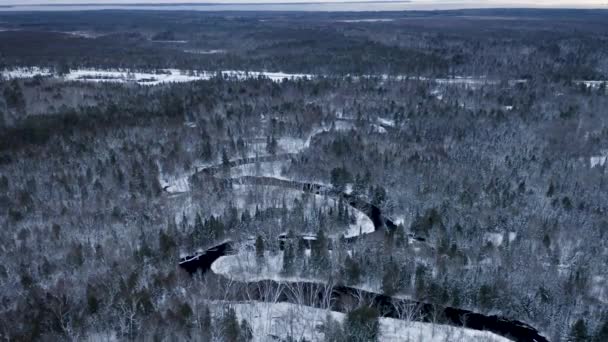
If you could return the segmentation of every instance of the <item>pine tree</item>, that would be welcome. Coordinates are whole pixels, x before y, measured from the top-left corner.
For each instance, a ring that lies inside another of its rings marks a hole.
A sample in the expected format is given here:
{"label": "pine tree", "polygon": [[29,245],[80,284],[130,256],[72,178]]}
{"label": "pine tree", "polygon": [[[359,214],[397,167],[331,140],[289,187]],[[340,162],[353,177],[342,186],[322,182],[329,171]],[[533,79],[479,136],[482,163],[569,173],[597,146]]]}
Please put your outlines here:
{"label": "pine tree", "polygon": [[603,342],[608,341],[608,317],[606,317],[603,322],[598,328],[595,334],[594,335],[594,342]]}
{"label": "pine tree", "polygon": [[200,332],[201,340],[204,341],[211,341],[211,333],[213,328],[212,326],[211,313],[208,307],[208,306],[205,305],[202,310],[200,325]]}
{"label": "pine tree", "polygon": [[288,242],[283,255],[283,262],[282,273],[287,276],[289,276],[293,275],[294,271],[294,266],[295,260],[294,250],[293,246],[291,242]]}
{"label": "pine tree", "polygon": [[239,323],[237,319],[236,314],[233,308],[229,308],[225,311],[221,321],[221,325],[224,341],[229,342],[240,342],[239,339],[241,337],[241,333]]}
{"label": "pine tree", "polygon": [[226,167],[229,165],[230,161],[226,150],[224,148],[222,151],[222,165]]}
{"label": "pine tree", "polygon": [[194,242],[200,245],[203,245],[206,239],[205,228],[202,218],[200,214],[201,213],[197,213],[195,218],[194,231]]}
{"label": "pine tree", "polygon": [[354,342],[367,342],[378,341],[379,334],[379,315],[376,309],[369,307],[360,307],[348,313],[346,318],[344,331],[347,333],[347,340]]}
{"label": "pine tree", "polygon": [[243,319],[241,322],[240,326],[241,336],[240,341],[243,342],[248,342],[253,340],[253,330],[251,326],[247,320]]}
{"label": "pine tree", "polygon": [[255,246],[256,258],[259,265],[261,265],[264,261],[264,257],[265,247],[263,238],[259,235],[258,235],[255,242]]}
{"label": "pine tree", "polygon": [[315,240],[312,245],[311,256],[311,261],[316,272],[321,273],[325,272],[328,268],[329,264],[329,260],[328,241],[323,230],[324,229],[319,229]]}
{"label": "pine tree", "polygon": [[278,145],[276,140],[274,136],[267,136],[267,142],[266,149],[268,154],[275,155],[277,151],[277,147]]}
{"label": "pine tree", "polygon": [[584,342],[588,341],[589,338],[586,324],[584,320],[582,319],[578,319],[574,324],[571,329],[571,331],[569,337],[569,341],[574,342]]}
{"label": "pine tree", "polygon": [[159,247],[161,256],[165,258],[170,257],[173,253],[173,251],[176,246],[176,245],[172,237],[167,234],[166,234],[164,230],[159,231]]}
{"label": "pine tree", "polygon": [[382,279],[382,285],[383,293],[388,296],[392,296],[400,290],[400,271],[398,265],[394,261],[390,261],[385,264],[384,271]]}
{"label": "pine tree", "polygon": [[354,285],[360,283],[361,274],[361,270],[358,263],[350,256],[345,257],[344,268],[345,276],[347,284]]}

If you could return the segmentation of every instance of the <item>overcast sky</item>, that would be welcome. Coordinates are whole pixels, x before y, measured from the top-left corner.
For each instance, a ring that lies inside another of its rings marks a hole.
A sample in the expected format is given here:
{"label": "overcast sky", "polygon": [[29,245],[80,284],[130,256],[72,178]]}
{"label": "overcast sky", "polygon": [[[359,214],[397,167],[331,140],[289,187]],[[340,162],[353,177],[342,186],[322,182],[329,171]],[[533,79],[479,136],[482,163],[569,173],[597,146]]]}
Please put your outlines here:
{"label": "overcast sky", "polygon": [[[448,6],[451,7],[524,7],[550,7],[591,8],[608,8],[608,0],[517,0],[513,1],[505,0],[411,0],[412,6],[417,7],[422,5],[431,7],[436,6],[440,8]],[[87,3],[122,4],[145,3],[219,3],[279,3],[302,2],[341,2],[370,1],[368,0],[0,0],[0,5],[21,5],[44,4],[83,4]]]}

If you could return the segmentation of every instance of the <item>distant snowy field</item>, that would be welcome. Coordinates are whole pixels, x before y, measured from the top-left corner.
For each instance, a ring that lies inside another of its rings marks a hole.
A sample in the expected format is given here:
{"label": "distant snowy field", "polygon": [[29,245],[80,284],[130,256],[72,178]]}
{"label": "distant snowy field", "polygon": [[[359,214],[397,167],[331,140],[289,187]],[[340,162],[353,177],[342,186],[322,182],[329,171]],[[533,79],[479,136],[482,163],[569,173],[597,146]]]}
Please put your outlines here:
{"label": "distant snowy field", "polygon": [[[246,319],[252,327],[255,342],[261,342],[281,340],[285,340],[289,337],[293,337],[297,341],[304,340],[313,342],[325,340],[322,328],[329,314],[334,321],[342,323],[346,317],[344,313],[335,312],[287,303],[242,302],[238,303],[226,304],[234,309],[239,320]],[[456,342],[481,341],[486,342],[506,342],[510,340],[488,332],[437,324],[414,322],[389,318],[380,318],[380,341],[387,342],[416,342],[420,341],[429,342],[443,342],[447,341]],[[215,314],[221,314],[221,307],[214,306]]]}
{"label": "distant snowy field", "polygon": [[[143,72],[139,72],[126,69],[75,69],[62,76],[57,75],[53,70],[47,68],[31,67],[12,68],[0,71],[3,78],[9,79],[22,78],[31,78],[37,76],[56,77],[68,81],[108,82],[119,83],[136,83],[142,85],[156,85],[166,83],[179,83],[210,79],[221,73],[222,77],[242,79],[265,77],[277,82],[287,79],[298,79],[322,77],[327,75],[258,71],[249,71],[235,70],[213,71],[167,69],[160,69]],[[496,85],[505,80],[493,79],[482,76],[457,76],[450,78],[431,78],[408,75],[395,75],[379,74],[375,75],[356,76],[353,78],[378,78],[388,80],[403,80],[433,82],[439,85],[457,85],[469,88],[475,88],[485,85]],[[595,88],[607,83],[605,81],[583,80],[574,82]],[[224,50],[189,50],[188,53],[209,54],[224,53]],[[524,79],[514,79],[505,81],[511,85],[528,82]]]}
{"label": "distant snowy field", "polygon": [[[313,77],[313,75],[303,74],[290,74],[279,72],[254,72],[231,70],[218,72],[208,71],[201,71],[170,69],[160,69],[155,72],[133,72],[129,70],[112,70],[90,69],[75,69],[60,77],[67,81],[103,82],[122,83],[136,83],[142,85],[156,85],[166,83],[179,83],[210,79],[221,73],[223,77],[242,79],[264,77],[268,78],[274,81],[281,81],[284,79],[296,79]],[[8,79],[21,78],[31,78],[37,76],[58,76],[49,69],[39,68],[18,68],[10,70],[3,70],[1,73],[3,77]]]}

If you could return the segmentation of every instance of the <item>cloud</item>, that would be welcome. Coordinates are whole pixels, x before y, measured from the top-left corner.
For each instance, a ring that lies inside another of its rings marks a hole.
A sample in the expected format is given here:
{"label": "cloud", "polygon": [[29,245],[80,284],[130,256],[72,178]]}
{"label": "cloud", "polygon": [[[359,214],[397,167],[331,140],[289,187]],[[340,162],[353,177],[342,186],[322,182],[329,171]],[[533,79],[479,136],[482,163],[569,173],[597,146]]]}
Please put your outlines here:
{"label": "cloud", "polygon": [[[519,7],[574,8],[608,8],[608,0],[517,0],[513,1],[503,0],[412,0],[407,4],[403,4],[403,9],[432,9],[465,8]],[[150,4],[211,3],[219,4],[234,3],[242,4],[263,3],[300,3],[305,2],[312,3],[335,2],[369,2],[369,0],[0,0],[0,5],[32,5],[43,4],[45,5],[54,4],[131,4],[141,3]],[[373,4],[370,4],[370,10],[373,10]],[[394,0],[396,3],[400,0]]]}

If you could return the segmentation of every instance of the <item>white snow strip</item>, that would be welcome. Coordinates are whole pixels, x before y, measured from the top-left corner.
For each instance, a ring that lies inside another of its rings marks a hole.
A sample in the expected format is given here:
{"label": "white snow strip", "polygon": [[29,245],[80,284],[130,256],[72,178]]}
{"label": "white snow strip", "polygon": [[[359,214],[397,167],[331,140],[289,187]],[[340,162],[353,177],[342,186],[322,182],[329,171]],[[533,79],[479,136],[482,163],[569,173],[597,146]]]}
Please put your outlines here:
{"label": "white snow strip", "polygon": [[485,233],[484,236],[484,240],[486,243],[490,243],[495,247],[499,247],[503,242],[504,238],[504,234],[500,233]]}
{"label": "white snow strip", "polygon": [[[235,312],[239,320],[247,320],[253,331],[253,341],[258,342],[281,340],[287,340],[291,337],[295,341],[304,340],[314,342],[324,341],[324,333],[322,328],[326,322],[328,316],[341,325],[347,316],[342,313],[287,303],[241,302],[228,304]],[[480,341],[487,342],[506,342],[510,340],[492,333],[464,328],[437,324],[416,322],[387,318],[379,318],[380,334],[379,340],[385,342],[419,341],[432,342],[443,342],[447,341],[458,342]],[[220,305],[213,305],[215,315],[222,314]]]}
{"label": "white snow strip", "polygon": [[394,19],[386,18],[372,18],[368,19],[361,19],[341,20],[337,20],[337,22],[348,23],[366,23],[385,22],[390,22],[394,21]]}
{"label": "white snow strip", "polygon": [[600,167],[604,166],[608,158],[607,156],[595,156],[590,158],[590,164],[591,168],[593,168],[597,166],[601,166]]}
{"label": "white snow strip", "polygon": [[[70,81],[103,82],[124,83],[136,83],[142,85],[156,85],[164,83],[189,82],[200,80],[208,80],[218,75],[218,72],[170,69],[162,69],[155,72],[133,72],[129,70],[80,69],[76,69],[63,76],[63,80]],[[279,72],[252,72],[232,70],[220,71],[222,77],[242,79],[265,77],[277,82],[286,79],[296,79],[313,77],[313,75],[303,74],[291,74]],[[37,75],[48,76],[57,76],[49,69],[36,68],[19,68],[8,70],[3,70],[1,73],[4,78],[30,78]]]}
{"label": "white snow strip", "polygon": [[395,121],[391,119],[386,118],[378,117],[378,121],[380,124],[392,127],[396,126],[395,125]]}

